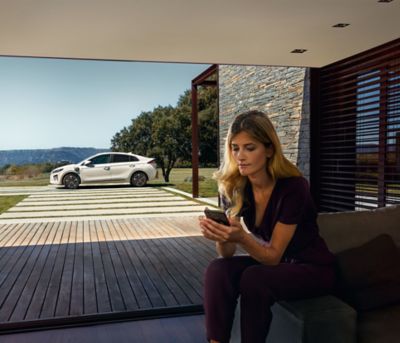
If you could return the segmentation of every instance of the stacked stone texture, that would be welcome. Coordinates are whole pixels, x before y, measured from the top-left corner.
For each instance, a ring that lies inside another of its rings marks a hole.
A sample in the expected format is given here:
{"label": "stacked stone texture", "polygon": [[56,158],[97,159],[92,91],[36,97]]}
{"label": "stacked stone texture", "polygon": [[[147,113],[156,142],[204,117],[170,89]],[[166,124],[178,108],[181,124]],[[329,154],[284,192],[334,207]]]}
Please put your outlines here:
{"label": "stacked stone texture", "polygon": [[267,113],[276,128],[285,156],[299,167],[305,177],[309,178],[310,140],[309,72],[308,68],[287,67],[243,66],[219,65],[219,102],[220,148],[222,161],[225,138],[230,124],[236,115],[249,110],[259,110]]}

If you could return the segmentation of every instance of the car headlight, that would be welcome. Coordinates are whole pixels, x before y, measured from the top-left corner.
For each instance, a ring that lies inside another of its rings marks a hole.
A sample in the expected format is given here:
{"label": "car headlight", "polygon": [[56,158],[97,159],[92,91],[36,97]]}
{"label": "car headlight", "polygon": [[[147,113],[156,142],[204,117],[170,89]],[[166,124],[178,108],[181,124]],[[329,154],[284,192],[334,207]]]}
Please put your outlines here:
{"label": "car headlight", "polygon": [[55,169],[51,172],[52,174],[61,172],[63,169],[64,168],[57,168],[59,169]]}

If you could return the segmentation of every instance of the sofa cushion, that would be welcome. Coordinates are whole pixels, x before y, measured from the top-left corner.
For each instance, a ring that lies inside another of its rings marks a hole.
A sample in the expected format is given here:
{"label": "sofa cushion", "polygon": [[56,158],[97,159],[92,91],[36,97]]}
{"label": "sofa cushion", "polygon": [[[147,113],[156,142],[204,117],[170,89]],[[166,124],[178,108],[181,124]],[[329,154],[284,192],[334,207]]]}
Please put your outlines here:
{"label": "sofa cushion", "polygon": [[319,213],[318,218],[318,223],[321,235],[327,244],[329,249],[334,253],[359,246],[379,235],[385,233],[390,235],[393,239],[398,247],[400,247],[400,232],[399,228],[400,218],[400,205],[384,207],[371,210],[327,213]]}
{"label": "sofa cushion", "polygon": [[398,250],[391,237],[385,233],[360,246],[337,253],[338,281],[339,291],[342,296],[358,310],[368,310],[381,307],[390,304],[400,302],[400,255]]}
{"label": "sofa cushion", "polygon": [[400,304],[397,305],[389,306],[372,311],[362,312],[358,314],[357,336],[358,336],[357,342],[362,343],[395,343],[399,342],[400,332]]}
{"label": "sofa cushion", "polygon": [[273,314],[273,318],[266,343],[291,343],[295,342],[310,343],[352,343],[356,341],[357,312],[347,304],[335,297],[330,295],[324,296],[292,301],[280,301],[271,308]]}
{"label": "sofa cushion", "polygon": [[[292,301],[278,301],[271,307],[272,315],[272,320],[266,343],[352,343],[356,342],[357,318],[357,314],[355,310],[347,304],[336,297],[329,295],[318,297]],[[231,333],[231,338],[230,343],[240,342],[240,301],[238,301]]]}

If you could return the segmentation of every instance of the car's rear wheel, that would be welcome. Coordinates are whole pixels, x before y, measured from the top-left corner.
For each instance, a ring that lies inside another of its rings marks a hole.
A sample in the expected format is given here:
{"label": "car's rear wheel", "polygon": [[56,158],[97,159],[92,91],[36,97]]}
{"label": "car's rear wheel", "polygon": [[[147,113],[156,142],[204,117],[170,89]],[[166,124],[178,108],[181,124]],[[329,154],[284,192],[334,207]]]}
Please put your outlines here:
{"label": "car's rear wheel", "polygon": [[70,174],[65,175],[63,181],[63,185],[68,189],[76,189],[78,188],[80,183],[80,179],[78,175],[72,173],[68,173]]}
{"label": "car's rear wheel", "polygon": [[143,172],[139,172],[141,171],[134,173],[131,178],[131,185],[136,187],[140,187],[144,186],[147,182],[147,175]]}

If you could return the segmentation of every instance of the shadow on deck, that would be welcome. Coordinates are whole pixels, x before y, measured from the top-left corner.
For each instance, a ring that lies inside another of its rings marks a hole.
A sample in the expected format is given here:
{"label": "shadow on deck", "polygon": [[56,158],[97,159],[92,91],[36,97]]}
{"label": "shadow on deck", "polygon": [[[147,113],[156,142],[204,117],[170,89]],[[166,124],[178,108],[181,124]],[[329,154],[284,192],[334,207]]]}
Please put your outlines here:
{"label": "shadow on deck", "polygon": [[203,273],[208,263],[216,256],[214,245],[200,236],[196,217],[179,217],[175,218],[137,218],[133,219],[72,221],[44,223],[0,224],[0,333],[64,325],[91,323],[102,321],[149,318],[187,314],[202,313]]}

